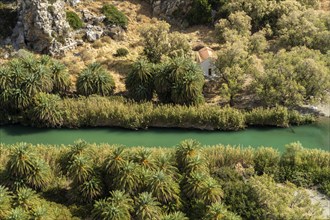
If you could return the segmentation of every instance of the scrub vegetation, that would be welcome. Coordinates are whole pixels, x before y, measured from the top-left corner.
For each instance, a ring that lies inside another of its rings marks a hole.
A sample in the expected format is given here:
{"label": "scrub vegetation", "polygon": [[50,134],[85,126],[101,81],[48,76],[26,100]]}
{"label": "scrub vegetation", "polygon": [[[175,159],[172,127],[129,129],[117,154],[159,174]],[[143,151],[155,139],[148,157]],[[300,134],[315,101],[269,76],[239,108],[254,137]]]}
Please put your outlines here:
{"label": "scrub vegetation", "polygon": [[322,219],[319,205],[313,205],[303,187],[320,186],[320,190],[329,195],[330,155],[326,151],[304,149],[300,143],[289,144],[283,154],[271,148],[239,148],[227,146],[210,146],[205,148],[193,140],[186,140],[180,143],[174,148],[145,148],[141,147],[129,148],[115,146],[90,144],[80,140],[69,146],[39,145],[35,146],[25,143],[10,145],[0,145],[0,205],[0,215],[1,219],[118,219],[219,219],[219,215],[224,219]]}

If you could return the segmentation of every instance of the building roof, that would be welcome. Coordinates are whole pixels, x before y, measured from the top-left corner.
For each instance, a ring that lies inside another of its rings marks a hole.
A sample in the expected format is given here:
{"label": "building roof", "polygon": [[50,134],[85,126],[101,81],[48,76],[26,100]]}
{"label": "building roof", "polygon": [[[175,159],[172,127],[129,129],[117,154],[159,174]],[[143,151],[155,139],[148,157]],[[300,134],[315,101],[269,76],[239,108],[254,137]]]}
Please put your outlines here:
{"label": "building roof", "polygon": [[209,58],[214,58],[215,53],[214,52],[211,48],[207,47],[203,47],[203,48],[196,52],[196,61],[199,63],[201,63]]}

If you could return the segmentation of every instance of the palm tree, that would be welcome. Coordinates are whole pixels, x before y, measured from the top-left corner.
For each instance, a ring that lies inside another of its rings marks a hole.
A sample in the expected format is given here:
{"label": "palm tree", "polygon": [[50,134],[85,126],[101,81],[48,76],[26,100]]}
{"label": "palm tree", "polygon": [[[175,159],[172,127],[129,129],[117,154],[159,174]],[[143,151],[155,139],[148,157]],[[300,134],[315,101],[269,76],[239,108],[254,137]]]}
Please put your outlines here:
{"label": "palm tree", "polygon": [[69,167],[75,158],[77,156],[81,156],[85,155],[86,151],[88,153],[87,149],[88,151],[89,144],[85,141],[80,139],[80,140],[75,141],[73,146],[71,146],[70,151],[64,155],[60,158],[60,162],[61,168],[63,173],[66,174],[69,169]]}
{"label": "palm tree", "polygon": [[130,196],[123,191],[115,190],[110,192],[111,202],[120,207],[122,207],[129,212],[133,210],[133,205],[132,207],[133,201]]}
{"label": "palm tree", "polygon": [[196,104],[203,102],[203,98],[202,93],[204,83],[204,79],[202,71],[199,66],[196,65],[191,59],[187,58],[177,57],[179,58],[172,59],[171,66],[172,70],[171,75],[172,83],[172,87],[171,98],[174,103],[179,104],[183,104],[187,105]]}
{"label": "palm tree", "polygon": [[155,158],[155,162],[154,162],[157,169],[164,172],[166,174],[170,176],[174,177],[175,180],[178,180],[180,177],[179,171],[177,167],[174,164],[174,158],[169,154],[161,153],[163,154],[159,155]]}
{"label": "palm tree", "polygon": [[200,155],[200,144],[199,142],[195,140],[189,139],[190,140],[185,140],[180,143],[177,148],[176,151],[175,156],[176,154],[176,159],[178,166],[180,170],[184,170],[188,164],[189,163],[189,159],[198,155],[199,153]]}
{"label": "palm tree", "polygon": [[125,82],[130,97],[137,101],[142,101],[151,100],[153,96],[153,70],[152,66],[149,62],[144,59],[139,59],[139,60],[135,62],[130,73],[128,75]]}
{"label": "palm tree", "polygon": [[56,95],[44,93],[39,93],[35,96],[33,106],[31,112],[31,116],[30,116],[34,122],[38,125],[52,127],[62,126],[63,120],[61,112],[59,106],[60,97]]}
{"label": "palm tree", "polygon": [[136,198],[136,200],[135,215],[137,220],[159,220],[161,219],[162,211],[160,207],[159,208],[159,204],[154,197],[151,196],[153,195],[147,192],[142,192],[144,193],[139,194],[138,198]]}
{"label": "palm tree", "polygon": [[121,191],[112,191],[114,192],[110,192],[110,198],[105,199],[97,201],[94,205],[94,207],[92,213],[93,219],[117,219],[119,220],[124,219],[122,220],[130,219],[130,212],[132,209],[132,205],[133,201],[128,195]]}
{"label": "palm tree", "polygon": [[203,220],[241,220],[242,218],[234,213],[231,212],[226,209],[223,204],[219,203],[212,203],[211,205],[207,207],[207,210]]}
{"label": "palm tree", "polygon": [[86,67],[81,73],[78,77],[76,85],[78,94],[88,96],[93,94],[97,94],[103,96],[111,95],[113,92],[115,85],[114,81],[112,77],[107,71],[100,63],[93,63]]}
{"label": "palm tree", "polygon": [[171,72],[171,68],[169,64],[167,63],[161,63],[156,65],[154,69],[155,69],[154,86],[159,100],[163,103],[168,103],[172,102],[171,97],[172,85]]}
{"label": "palm tree", "polygon": [[155,173],[150,176],[148,181],[147,184],[147,189],[153,196],[157,198],[158,201],[165,205],[169,205],[169,208],[173,208],[177,211],[180,207],[181,205],[180,196],[179,198],[180,192],[180,188],[178,183],[174,181],[173,180],[170,176],[166,175],[163,171],[156,171]]}
{"label": "palm tree", "polygon": [[19,145],[14,148],[13,153],[9,156],[9,160],[7,164],[7,170],[12,176],[16,176],[21,177],[27,176],[33,172],[35,163],[35,156],[28,145],[25,143],[20,143]]}
{"label": "palm tree", "polygon": [[70,88],[71,84],[70,74],[69,74],[65,65],[57,61],[53,61],[51,65],[50,64],[50,68],[52,75],[53,87],[53,91],[51,92],[63,94],[67,92]]}
{"label": "palm tree", "polygon": [[205,159],[201,154],[201,152],[200,151],[197,155],[190,157],[187,159],[187,163],[184,169],[184,173],[187,175],[188,175],[193,172],[195,172],[208,173],[209,171],[206,160]]}
{"label": "palm tree", "polygon": [[140,149],[134,154],[133,161],[135,162],[142,166],[144,168],[153,170],[155,167],[154,160],[152,155],[152,151],[147,149]]}
{"label": "palm tree", "polygon": [[48,215],[48,211],[46,207],[43,205],[39,206],[38,206],[33,209],[32,218],[34,220],[42,220],[47,219]]}
{"label": "palm tree", "polygon": [[10,194],[9,190],[3,186],[0,185],[0,219],[6,219],[4,218],[8,215],[11,208],[12,200],[12,196]]}
{"label": "palm tree", "polygon": [[124,147],[119,147],[115,149],[114,149],[110,156],[106,159],[104,165],[106,173],[111,176],[117,174],[124,165],[127,159],[127,155]]}
{"label": "palm tree", "polygon": [[52,91],[53,87],[53,82],[52,84],[50,73],[48,68],[39,64],[34,64],[36,65],[28,68],[30,69],[26,69],[28,75],[26,77],[22,82],[21,87],[28,97],[32,97],[38,93],[41,92],[48,92]]}
{"label": "palm tree", "polygon": [[22,207],[23,209],[27,211],[33,208],[34,202],[38,197],[35,191],[31,190],[33,189],[23,187],[18,190],[17,193],[15,200],[15,205],[18,206]]}
{"label": "palm tree", "polygon": [[94,176],[92,177],[82,183],[77,187],[79,193],[80,194],[76,196],[79,198],[79,197],[83,198],[81,200],[89,203],[100,197],[103,193],[103,185],[99,177]]}
{"label": "palm tree", "polygon": [[170,213],[162,216],[161,220],[189,220],[189,218],[185,216],[185,214],[181,212],[177,211],[177,212]]}
{"label": "palm tree", "polygon": [[25,211],[20,207],[15,207],[17,208],[12,209],[8,216],[7,215],[7,220],[28,220],[29,218],[29,216],[27,212]]}
{"label": "palm tree", "polygon": [[95,206],[94,204],[93,215],[95,220],[103,219],[106,220],[127,220],[131,219],[130,215],[121,207],[117,206],[116,205],[112,203],[108,203],[104,204],[101,202],[96,202]]}
{"label": "palm tree", "polygon": [[26,181],[29,186],[37,190],[39,190],[43,189],[47,187],[51,181],[51,170],[48,164],[43,160],[39,158],[37,158],[34,163],[34,168],[33,172],[26,176]]}
{"label": "palm tree", "polygon": [[187,197],[191,199],[194,198],[200,198],[202,193],[203,188],[205,179],[209,178],[209,175],[204,173],[196,172],[192,172],[184,181],[183,187],[183,191]]}
{"label": "palm tree", "polygon": [[82,155],[76,155],[70,163],[68,167],[68,171],[67,171],[69,175],[73,180],[74,181],[74,185],[78,185],[83,183],[88,180],[94,175],[94,171],[91,165],[91,162],[86,156]]}
{"label": "palm tree", "polygon": [[126,161],[120,169],[118,173],[114,175],[113,181],[112,184],[112,188],[116,190],[121,190],[127,192],[125,193],[133,194],[137,192],[137,190],[140,186],[141,181],[139,173],[138,167],[135,163],[128,161]]}
{"label": "palm tree", "polygon": [[220,202],[222,198],[224,193],[221,187],[216,180],[211,177],[210,177],[205,180],[204,181],[201,190],[200,194],[197,196],[204,201],[204,203],[209,205],[213,203]]}
{"label": "palm tree", "polygon": [[24,143],[22,143],[15,147],[13,153],[11,154],[6,166],[6,172],[9,177],[9,183],[10,187],[18,188],[22,186],[27,185],[35,189],[41,189],[45,187],[49,184],[50,180],[50,169],[48,164],[44,160],[37,158],[34,154],[30,149],[29,146]]}

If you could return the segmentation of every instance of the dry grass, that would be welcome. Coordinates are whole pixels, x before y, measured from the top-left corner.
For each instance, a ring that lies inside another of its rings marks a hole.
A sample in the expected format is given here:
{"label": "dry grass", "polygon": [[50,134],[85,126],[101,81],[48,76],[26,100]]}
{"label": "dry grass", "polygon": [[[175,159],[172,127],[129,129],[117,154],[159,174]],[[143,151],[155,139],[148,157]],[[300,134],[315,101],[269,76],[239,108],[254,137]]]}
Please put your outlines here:
{"label": "dry grass", "polygon": [[[121,92],[125,91],[124,81],[132,63],[139,57],[143,49],[140,42],[139,30],[142,26],[157,23],[159,20],[153,17],[151,11],[151,7],[147,2],[138,0],[121,1],[113,0],[98,0],[94,1],[85,1],[78,5],[77,8],[67,8],[70,10],[76,11],[78,13],[83,9],[87,9],[97,15],[101,15],[100,10],[104,4],[113,4],[128,17],[129,23],[124,41],[116,41],[107,36],[103,37],[92,44],[87,42],[82,46],[77,48],[67,53],[63,59],[64,63],[69,65],[69,69],[73,74],[73,78],[87,65],[93,62],[99,62],[105,65],[113,76],[116,83],[116,88],[115,92]],[[178,31],[187,36],[190,41],[192,47],[201,43],[212,47],[216,45],[213,39],[213,32],[210,28],[202,26],[193,27],[183,31],[179,27],[172,26],[172,31]],[[129,49],[129,54],[124,58],[112,56],[116,53],[116,50],[123,47]]]}

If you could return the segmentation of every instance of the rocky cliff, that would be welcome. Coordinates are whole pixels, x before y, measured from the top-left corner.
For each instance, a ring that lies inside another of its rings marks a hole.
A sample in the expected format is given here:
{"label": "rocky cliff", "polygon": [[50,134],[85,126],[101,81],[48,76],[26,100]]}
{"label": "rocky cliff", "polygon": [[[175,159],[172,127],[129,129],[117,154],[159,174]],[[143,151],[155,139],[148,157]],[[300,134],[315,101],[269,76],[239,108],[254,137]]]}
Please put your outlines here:
{"label": "rocky cliff", "polygon": [[184,18],[191,8],[191,6],[193,2],[193,0],[148,0],[152,7],[153,13],[154,16],[158,16],[171,21],[177,21],[182,22]]}
{"label": "rocky cliff", "polygon": [[53,55],[59,55],[64,52],[64,50],[76,45],[70,34],[70,27],[66,20],[66,16],[64,8],[65,3],[61,0],[17,0],[19,9],[18,21],[13,32],[12,39],[13,46],[17,49],[27,47],[27,48],[39,53],[45,53]]}

